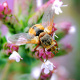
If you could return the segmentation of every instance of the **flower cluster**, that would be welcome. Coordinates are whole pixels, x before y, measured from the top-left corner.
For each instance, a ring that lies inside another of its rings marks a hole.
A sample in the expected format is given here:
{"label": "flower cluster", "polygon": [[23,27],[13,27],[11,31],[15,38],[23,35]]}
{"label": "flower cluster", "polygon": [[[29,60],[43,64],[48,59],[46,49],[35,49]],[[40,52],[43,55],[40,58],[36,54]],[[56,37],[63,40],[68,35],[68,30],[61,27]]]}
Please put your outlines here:
{"label": "flower cluster", "polygon": [[7,55],[11,54],[13,51],[18,51],[19,48],[20,47],[14,44],[7,43],[5,44],[4,45],[4,49]]}
{"label": "flower cluster", "polygon": [[[33,78],[39,80],[37,79],[42,80],[67,80],[68,76],[69,76],[69,72],[68,71],[64,66],[59,64],[60,63],[56,63],[54,62],[56,66],[56,67],[48,60],[44,62],[41,67],[42,69],[41,71],[39,66],[38,66],[32,69],[31,74],[31,75]],[[52,66],[54,69],[55,70],[51,70]],[[50,67],[51,67],[51,68],[50,69]],[[47,70],[46,71],[46,69],[47,69]],[[39,78],[39,76],[40,76],[40,77]]]}
{"label": "flower cluster", "polygon": [[[15,44],[10,44],[10,43],[7,43],[4,45],[4,50],[6,52],[7,55],[10,55],[9,57],[9,60],[15,60],[16,62],[19,62],[20,61],[20,59],[23,59],[23,58],[21,58],[21,56],[18,53],[19,46],[15,45]],[[11,54],[11,55],[10,54]]]}
{"label": "flower cluster", "polygon": [[49,59],[54,57],[54,54],[50,51],[45,50],[43,49],[45,48],[39,47],[35,53],[36,57],[40,59],[40,60],[45,59]]}
{"label": "flower cluster", "polygon": [[63,2],[60,0],[55,0],[52,6],[52,9],[54,9],[56,14],[59,15],[59,13],[62,13],[62,11],[60,7],[63,7],[68,5],[63,5]]}
{"label": "flower cluster", "polygon": [[4,2],[2,5],[0,2],[0,17],[1,19],[6,16],[11,14],[11,9],[9,9],[7,2]]}
{"label": "flower cluster", "polygon": [[53,63],[51,63],[48,59],[47,62],[45,58],[43,65],[42,63],[41,69],[44,69],[44,73],[47,74],[54,69],[52,68],[56,66],[53,65]]}

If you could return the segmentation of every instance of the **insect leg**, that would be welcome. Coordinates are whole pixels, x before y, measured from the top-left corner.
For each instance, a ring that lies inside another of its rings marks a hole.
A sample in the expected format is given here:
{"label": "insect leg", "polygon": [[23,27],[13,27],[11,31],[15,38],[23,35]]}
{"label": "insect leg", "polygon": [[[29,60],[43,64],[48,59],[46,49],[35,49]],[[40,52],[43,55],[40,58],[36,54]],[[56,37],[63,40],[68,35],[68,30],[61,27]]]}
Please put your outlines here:
{"label": "insect leg", "polygon": [[46,55],[45,48],[43,48],[44,50],[44,52],[46,56],[46,60],[48,60],[48,55]]}
{"label": "insect leg", "polygon": [[58,50],[58,45],[56,40],[52,40],[56,42],[55,46],[57,46],[57,52]]}
{"label": "insect leg", "polygon": [[38,48],[40,44],[38,44],[34,49],[34,51],[37,51],[37,47]]}

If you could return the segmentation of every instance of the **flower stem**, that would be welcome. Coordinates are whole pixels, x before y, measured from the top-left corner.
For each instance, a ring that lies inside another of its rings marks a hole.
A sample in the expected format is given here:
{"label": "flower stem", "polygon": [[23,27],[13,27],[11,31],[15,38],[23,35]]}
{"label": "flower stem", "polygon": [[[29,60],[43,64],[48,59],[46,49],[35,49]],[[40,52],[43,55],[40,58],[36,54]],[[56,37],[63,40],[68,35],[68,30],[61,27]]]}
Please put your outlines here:
{"label": "flower stem", "polygon": [[10,65],[9,61],[8,64],[7,62],[4,68],[2,73],[1,80],[4,80],[6,76],[10,66]]}

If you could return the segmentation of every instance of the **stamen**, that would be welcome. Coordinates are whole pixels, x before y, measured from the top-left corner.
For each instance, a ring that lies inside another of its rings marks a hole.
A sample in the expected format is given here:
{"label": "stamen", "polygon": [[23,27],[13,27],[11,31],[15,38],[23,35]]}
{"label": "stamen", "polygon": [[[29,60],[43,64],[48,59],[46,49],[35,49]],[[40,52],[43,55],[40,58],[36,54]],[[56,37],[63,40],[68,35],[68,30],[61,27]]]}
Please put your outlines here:
{"label": "stamen", "polygon": [[57,35],[53,35],[57,38],[59,37]]}

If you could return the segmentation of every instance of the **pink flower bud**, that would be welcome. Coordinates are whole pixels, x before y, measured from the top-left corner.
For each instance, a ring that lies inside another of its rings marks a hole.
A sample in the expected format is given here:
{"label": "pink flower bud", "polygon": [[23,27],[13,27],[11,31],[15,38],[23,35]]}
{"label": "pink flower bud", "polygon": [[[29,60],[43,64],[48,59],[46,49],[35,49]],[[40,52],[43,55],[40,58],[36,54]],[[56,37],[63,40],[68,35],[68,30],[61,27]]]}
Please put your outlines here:
{"label": "pink flower bud", "polygon": [[3,49],[7,52],[7,56],[10,52],[11,53],[14,51],[18,51],[19,47],[20,46],[16,46],[15,44],[6,43],[4,46],[5,49]]}
{"label": "pink flower bud", "polygon": [[69,44],[64,44],[64,50],[65,48],[67,52],[68,50],[68,52],[72,51],[72,46]]}
{"label": "pink flower bud", "polygon": [[72,24],[69,22],[61,22],[59,25],[59,26],[64,32],[65,30],[67,34]]}

